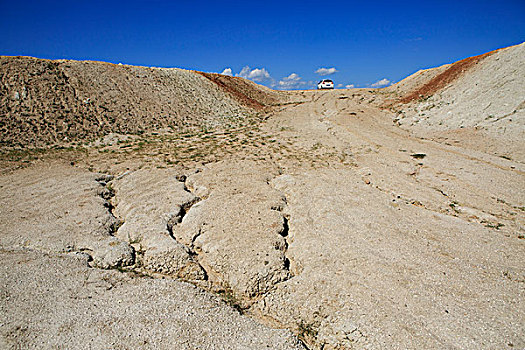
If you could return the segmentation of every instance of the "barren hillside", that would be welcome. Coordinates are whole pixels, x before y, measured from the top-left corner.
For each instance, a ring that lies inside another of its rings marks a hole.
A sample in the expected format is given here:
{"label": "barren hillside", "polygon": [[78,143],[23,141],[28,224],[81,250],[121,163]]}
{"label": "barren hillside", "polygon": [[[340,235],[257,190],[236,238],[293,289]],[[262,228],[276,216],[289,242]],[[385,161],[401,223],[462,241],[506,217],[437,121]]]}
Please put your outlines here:
{"label": "barren hillside", "polygon": [[472,148],[478,148],[489,143],[493,152],[509,157],[525,161],[525,151],[521,147],[504,150],[509,144],[505,141],[510,139],[515,141],[525,139],[525,64],[525,43],[494,51],[437,68],[419,72],[395,85],[385,89],[391,99],[387,102],[397,114],[395,121],[404,128],[412,130],[422,136],[434,138],[453,138],[458,133],[468,134],[477,141],[470,140]]}
{"label": "barren hillside", "polygon": [[[196,349],[513,349],[525,347],[525,201],[525,140],[523,136],[524,44],[415,74],[389,89],[275,92],[239,78],[209,73],[67,61],[54,62],[24,58],[2,58],[3,140],[0,183],[0,347],[11,349],[93,348]],[[4,145],[37,145],[44,141],[54,143],[65,137],[92,142],[65,149],[55,147],[26,150]]]}
{"label": "barren hillside", "polygon": [[33,147],[73,141],[84,142],[109,133],[128,133],[139,134],[166,128],[176,131],[185,131],[192,128],[213,128],[235,124],[267,106],[277,103],[279,94],[240,78],[223,76],[218,80],[211,79],[215,75],[177,69],[139,67],[98,62],[61,60],[55,61],[24,57],[0,57],[0,144],[10,146],[26,146]]}

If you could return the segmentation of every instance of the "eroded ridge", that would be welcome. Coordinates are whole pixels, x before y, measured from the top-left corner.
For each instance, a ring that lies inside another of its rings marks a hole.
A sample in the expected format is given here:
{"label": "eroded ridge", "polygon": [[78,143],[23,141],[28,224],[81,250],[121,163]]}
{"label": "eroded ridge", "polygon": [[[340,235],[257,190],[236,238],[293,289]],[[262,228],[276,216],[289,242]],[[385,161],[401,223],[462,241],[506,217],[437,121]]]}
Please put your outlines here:
{"label": "eroded ridge", "polygon": [[127,241],[136,249],[139,259],[138,266],[150,272],[174,276],[187,280],[207,280],[207,274],[195,259],[192,250],[175,239],[172,232],[173,226],[181,222],[187,210],[200,199],[185,189],[184,183],[177,180],[174,175],[168,171],[159,169],[147,169],[134,172],[114,182],[116,193],[114,202],[116,215],[124,221],[115,234],[119,238]]}
{"label": "eroded ridge", "polygon": [[202,200],[191,206],[178,225],[173,226],[173,234],[176,239],[194,251],[216,288],[234,296],[242,308],[247,308],[258,298],[274,288],[276,284],[290,279],[293,275],[290,271],[290,262],[286,255],[288,244],[288,219],[282,210],[286,205],[286,199],[282,194],[268,185],[268,180],[274,175],[270,174],[252,172],[255,168],[246,167],[234,169],[221,163],[217,163],[188,177],[185,182],[188,189]]}
{"label": "eroded ridge", "polygon": [[114,190],[109,183],[114,178],[112,175],[100,174],[95,179],[101,187],[97,194],[104,200],[103,205],[107,210],[107,214],[108,220],[106,226],[108,237],[103,240],[94,243],[92,247],[80,247],[80,251],[89,255],[88,261],[91,266],[105,269],[114,268],[121,268],[135,264],[135,250],[128,242],[121,240],[114,236],[115,233],[121,225],[123,223],[114,216],[114,207],[111,201],[115,194]]}
{"label": "eroded ridge", "polygon": [[[79,349],[135,348],[152,349],[195,349],[230,348],[233,343],[238,349],[305,349],[288,330],[268,328],[228,307],[219,298],[192,285],[173,278],[142,278],[133,272],[141,269],[140,264],[144,256],[137,241],[131,244],[139,249],[136,262],[108,258],[118,257],[119,247],[129,245],[127,237],[120,239],[114,236],[122,227],[131,224],[138,225],[146,207],[153,213],[160,208],[143,196],[150,190],[156,193],[162,180],[177,187],[179,183],[168,172],[130,173],[120,178],[83,171],[68,165],[45,165],[38,168],[24,169],[0,177],[0,199],[2,206],[0,213],[0,312],[0,349],[47,349],[56,348]],[[125,183],[130,186],[147,183],[148,179],[152,181],[147,188],[134,187],[135,204],[121,191]],[[125,203],[134,204],[133,215],[123,215]],[[112,212],[125,221],[119,229],[120,222],[113,216]],[[166,219],[162,217],[156,221],[165,224]],[[173,206],[173,214],[179,209]],[[149,232],[137,232],[144,236]]]}
{"label": "eroded ridge", "polygon": [[289,216],[285,212],[286,198],[268,183],[272,175],[253,175],[247,180],[251,187],[233,186],[232,175],[219,165],[212,168],[199,169],[189,175],[174,174],[168,170],[158,169],[139,170],[113,180],[106,185],[113,192],[104,196],[111,199],[111,209],[121,222],[114,235],[134,247],[137,257],[136,269],[169,275],[191,281],[209,280],[205,287],[220,293],[226,293],[233,298],[242,310],[248,308],[255,300],[274,288],[276,284],[287,280],[294,275],[290,270],[290,260],[286,255],[289,243]]}

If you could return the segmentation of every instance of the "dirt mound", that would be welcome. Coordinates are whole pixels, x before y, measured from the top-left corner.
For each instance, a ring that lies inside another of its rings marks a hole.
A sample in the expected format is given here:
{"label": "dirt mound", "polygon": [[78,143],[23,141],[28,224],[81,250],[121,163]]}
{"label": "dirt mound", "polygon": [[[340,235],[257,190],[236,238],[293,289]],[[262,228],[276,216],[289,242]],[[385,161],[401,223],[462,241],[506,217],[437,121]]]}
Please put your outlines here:
{"label": "dirt mound", "polygon": [[232,124],[252,114],[254,108],[259,110],[278,99],[277,94],[241,78],[222,77],[218,75],[199,73],[173,68],[152,68],[96,62],[64,60],[55,61],[24,57],[0,57],[0,127],[1,133],[0,146],[42,146],[68,141],[88,141],[111,132],[124,133],[139,133],[166,128],[177,131],[197,127],[213,127]]}
{"label": "dirt mound", "polygon": [[[490,134],[498,137],[502,135],[516,139],[522,138],[525,132],[525,73],[525,69],[522,63],[525,58],[525,43],[462,60],[447,66],[440,67],[427,76],[428,79],[419,79],[418,84],[411,83],[412,77],[407,78],[409,83],[403,81],[386,91],[396,94],[397,104],[393,105],[398,114],[395,120],[402,126],[415,128],[423,132],[469,129]],[[412,87],[407,92],[406,87]]]}
{"label": "dirt mound", "polygon": [[389,100],[390,105],[394,104],[399,102],[399,100],[404,98],[410,94],[414,91],[419,89],[426,84],[435,77],[445,71],[450,67],[450,63],[439,67],[424,69],[420,70],[397,83],[386,88],[383,90],[393,93],[397,98]]}
{"label": "dirt mound", "polygon": [[480,63],[486,58],[494,54],[504,50],[519,46],[519,45],[495,50],[480,55],[469,57],[459,61],[450,64],[446,64],[438,67],[420,70],[395,84],[384,89],[386,92],[393,93],[397,96],[394,100],[389,99],[390,105],[400,103],[405,104],[419,100],[426,99],[451,85],[463,75]]}
{"label": "dirt mound", "polygon": [[484,54],[464,59],[447,66],[445,70],[435,76],[421,86],[411,92],[400,100],[401,103],[408,103],[412,101],[430,96],[441,90],[455,81],[460,75],[464,73],[474,65],[481,61],[482,59],[491,55],[498,51],[493,51]]}
{"label": "dirt mound", "polygon": [[233,98],[241,104],[258,110],[264,109],[266,106],[276,104],[282,98],[279,93],[245,79],[239,77],[235,77],[214,73],[196,72],[213,82],[223,90],[228,92]]}

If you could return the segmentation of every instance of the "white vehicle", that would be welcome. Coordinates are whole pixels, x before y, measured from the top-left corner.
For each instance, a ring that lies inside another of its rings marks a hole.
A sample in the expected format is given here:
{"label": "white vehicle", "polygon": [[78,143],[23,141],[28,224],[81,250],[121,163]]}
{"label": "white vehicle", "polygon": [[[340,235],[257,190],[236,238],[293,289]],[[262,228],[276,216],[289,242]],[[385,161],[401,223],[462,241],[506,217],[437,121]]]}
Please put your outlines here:
{"label": "white vehicle", "polygon": [[326,79],[324,79],[320,81],[317,86],[317,89],[334,89],[334,84],[332,80]]}

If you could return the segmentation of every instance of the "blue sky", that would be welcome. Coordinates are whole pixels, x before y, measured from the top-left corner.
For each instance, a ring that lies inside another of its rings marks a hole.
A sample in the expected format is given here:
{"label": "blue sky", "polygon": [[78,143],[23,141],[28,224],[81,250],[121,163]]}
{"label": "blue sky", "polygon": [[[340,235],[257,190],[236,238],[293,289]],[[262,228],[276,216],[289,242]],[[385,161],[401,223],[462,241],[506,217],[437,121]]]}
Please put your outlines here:
{"label": "blue sky", "polygon": [[160,1],[27,1],[0,0],[0,55],[23,55],[54,59],[61,58],[96,60],[137,65],[185,68],[219,73],[230,67],[232,75],[241,75],[275,88],[310,88],[323,77],[318,73],[334,73],[326,76],[339,85],[370,86],[378,81],[395,82],[422,68],[429,68],[525,41],[525,0],[477,1],[317,1]]}

